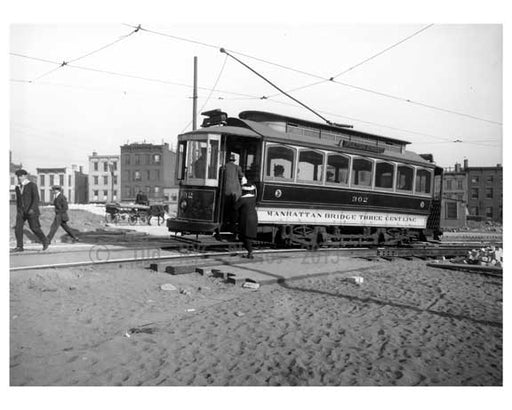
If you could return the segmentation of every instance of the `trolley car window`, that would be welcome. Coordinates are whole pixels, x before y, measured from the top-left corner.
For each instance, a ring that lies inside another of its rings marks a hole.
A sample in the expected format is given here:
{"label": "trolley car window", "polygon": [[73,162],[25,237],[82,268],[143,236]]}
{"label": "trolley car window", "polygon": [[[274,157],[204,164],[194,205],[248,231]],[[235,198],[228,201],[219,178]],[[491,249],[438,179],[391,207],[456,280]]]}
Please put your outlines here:
{"label": "trolley car window", "polygon": [[337,154],[328,154],[327,158],[326,179],[326,183],[346,184],[348,183],[349,169],[349,157]]}
{"label": "trolley car window", "polygon": [[360,158],[356,158],[353,160],[352,171],[352,185],[357,186],[372,186],[372,172],[373,166],[372,161],[366,159]]}
{"label": "trolley car window", "polygon": [[397,189],[399,190],[412,191],[414,169],[408,166],[399,165],[397,175]]}
{"label": "trolley car window", "polygon": [[375,188],[384,188],[391,189],[393,188],[394,172],[394,165],[390,163],[384,162],[379,162],[376,164],[375,181]]}
{"label": "trolley car window", "polygon": [[272,145],[267,147],[266,166],[266,178],[282,180],[284,179],[293,180],[295,151],[291,148],[278,145]]}
{"label": "trolley car window", "polygon": [[297,180],[304,182],[322,182],[323,178],[323,164],[324,158],[323,154],[310,150],[300,150],[299,154],[299,158],[297,170]]}
{"label": "trolley car window", "polygon": [[188,155],[188,171],[187,175],[189,179],[190,178],[205,179],[206,175],[207,142],[206,140],[189,140]]}
{"label": "trolley car window", "polygon": [[183,180],[184,178],[184,167],[185,161],[186,145],[186,141],[182,141],[178,143],[177,162],[177,170],[176,174],[178,180]]}
{"label": "trolley car window", "polygon": [[429,170],[423,169],[418,169],[416,173],[416,193],[419,193],[430,194],[431,190],[431,173]]}
{"label": "trolley car window", "polygon": [[219,145],[219,141],[217,140],[210,140],[209,143],[209,151],[210,157],[209,155],[208,174],[208,178],[211,179],[216,179],[217,177],[218,163]]}

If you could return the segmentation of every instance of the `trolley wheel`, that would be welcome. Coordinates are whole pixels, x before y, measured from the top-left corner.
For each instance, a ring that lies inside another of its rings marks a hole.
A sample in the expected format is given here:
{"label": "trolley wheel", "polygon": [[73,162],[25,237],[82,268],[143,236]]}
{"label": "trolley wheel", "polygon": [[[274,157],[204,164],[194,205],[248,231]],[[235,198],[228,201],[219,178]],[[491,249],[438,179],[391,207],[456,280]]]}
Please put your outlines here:
{"label": "trolley wheel", "polygon": [[141,224],[146,224],[148,220],[147,221],[147,217],[145,215],[141,215],[140,217],[139,215],[139,220]]}
{"label": "trolley wheel", "polygon": [[138,218],[136,215],[130,215],[128,221],[129,225],[133,225],[137,224]]}
{"label": "trolley wheel", "polygon": [[108,213],[106,213],[105,216],[105,222],[108,223],[112,223],[114,220],[114,218],[112,214]]}

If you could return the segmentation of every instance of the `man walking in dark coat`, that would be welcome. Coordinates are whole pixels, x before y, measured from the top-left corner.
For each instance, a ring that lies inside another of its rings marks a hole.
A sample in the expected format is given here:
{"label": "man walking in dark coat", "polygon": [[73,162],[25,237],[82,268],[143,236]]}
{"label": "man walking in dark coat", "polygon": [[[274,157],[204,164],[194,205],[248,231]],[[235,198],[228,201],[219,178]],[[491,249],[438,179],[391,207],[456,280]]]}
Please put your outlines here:
{"label": "man walking in dark coat", "polygon": [[20,252],[24,251],[23,242],[23,230],[25,221],[28,221],[30,228],[43,245],[43,250],[47,249],[49,245],[49,242],[41,229],[39,218],[39,195],[37,185],[29,180],[27,176],[27,171],[20,169],[15,172],[19,183],[15,188],[17,207],[16,223],[15,228],[15,233],[17,245],[12,251],[15,252]]}
{"label": "man walking in dark coat", "polygon": [[53,186],[52,189],[55,195],[54,201],[55,213],[55,217],[50,229],[48,236],[48,241],[51,242],[59,226],[63,228],[68,235],[70,235],[74,243],[80,241],[73,233],[67,223],[69,221],[69,217],[67,213],[68,207],[68,203],[66,197],[62,193],[62,188],[59,186]]}
{"label": "man walking in dark coat", "polygon": [[241,181],[245,178],[241,167],[235,164],[236,158],[234,154],[231,154],[227,163],[222,167],[223,181],[224,207],[224,220],[233,230],[236,223],[236,213],[235,206],[236,202],[241,195]]}
{"label": "man walking in dark coat", "polygon": [[256,190],[254,186],[249,184],[242,185],[242,195],[238,200],[235,207],[238,211],[239,215],[239,228],[240,238],[243,242],[244,246],[248,252],[246,258],[253,259],[252,241],[257,238],[257,230],[258,220],[256,208],[256,200],[255,196]]}

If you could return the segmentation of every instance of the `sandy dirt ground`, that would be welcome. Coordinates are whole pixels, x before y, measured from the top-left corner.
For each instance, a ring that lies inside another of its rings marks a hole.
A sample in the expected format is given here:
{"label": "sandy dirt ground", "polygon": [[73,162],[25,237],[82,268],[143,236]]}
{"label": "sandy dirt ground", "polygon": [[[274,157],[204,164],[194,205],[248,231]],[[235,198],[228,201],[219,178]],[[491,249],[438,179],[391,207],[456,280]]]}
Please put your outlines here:
{"label": "sandy dirt ground", "polygon": [[[361,272],[365,282],[361,285],[348,282],[339,276],[317,277],[250,290],[223,283],[220,279],[194,274],[175,276],[149,270],[143,265],[15,272],[10,273],[10,386],[126,385],[219,386],[348,386],[404,385],[409,386],[459,386],[502,385],[502,280],[483,276],[426,267],[423,261],[378,262]],[[162,284],[173,284],[177,290],[162,290]]]}

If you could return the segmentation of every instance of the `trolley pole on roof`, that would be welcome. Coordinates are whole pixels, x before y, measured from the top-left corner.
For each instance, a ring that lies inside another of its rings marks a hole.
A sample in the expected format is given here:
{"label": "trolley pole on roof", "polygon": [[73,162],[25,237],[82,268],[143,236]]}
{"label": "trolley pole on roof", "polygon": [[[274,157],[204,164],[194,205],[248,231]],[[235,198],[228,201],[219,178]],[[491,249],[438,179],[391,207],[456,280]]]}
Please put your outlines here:
{"label": "trolley pole on roof", "polygon": [[192,124],[192,129],[195,130],[197,129],[197,56],[194,56],[194,74],[193,95],[193,105]]}

